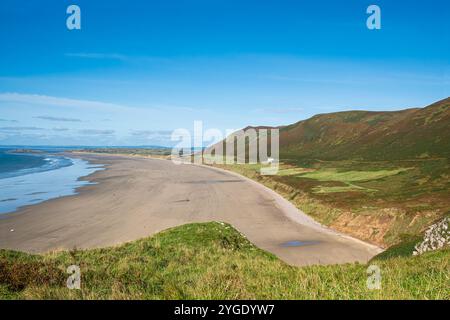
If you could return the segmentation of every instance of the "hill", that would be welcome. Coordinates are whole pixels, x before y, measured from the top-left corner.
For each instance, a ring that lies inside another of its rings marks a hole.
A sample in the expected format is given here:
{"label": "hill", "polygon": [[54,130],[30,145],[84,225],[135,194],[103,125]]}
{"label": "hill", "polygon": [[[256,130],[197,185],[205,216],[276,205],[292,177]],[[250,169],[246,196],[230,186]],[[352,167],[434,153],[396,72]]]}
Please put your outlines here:
{"label": "hill", "polygon": [[[428,253],[418,257],[406,256],[378,259],[371,262],[382,270],[381,290],[369,290],[366,285],[368,265],[354,264],[325,266],[293,267],[287,265],[272,255],[255,247],[228,224],[211,222],[185,225],[164,231],[152,237],[114,247],[101,249],[64,251],[40,255],[33,255],[0,249],[0,299],[288,299],[450,299],[448,285],[450,280],[448,272],[449,250],[444,250]],[[79,265],[81,273],[81,290],[66,289],[67,269],[69,265]]]}
{"label": "hill", "polygon": [[308,158],[326,160],[346,160],[350,159],[371,160],[397,160],[430,157],[450,157],[450,97],[421,109],[408,109],[400,111],[386,112],[350,111],[317,115],[309,119],[284,127],[280,127],[280,152],[281,158]]}
{"label": "hill", "polygon": [[260,165],[221,165],[222,168],[232,170],[254,179],[277,191],[301,209],[322,223],[359,238],[383,246],[388,246],[421,234],[427,226],[450,214],[450,97],[425,107],[389,112],[351,111],[317,115],[287,126],[280,126],[280,170],[276,176],[263,176],[259,173]]}

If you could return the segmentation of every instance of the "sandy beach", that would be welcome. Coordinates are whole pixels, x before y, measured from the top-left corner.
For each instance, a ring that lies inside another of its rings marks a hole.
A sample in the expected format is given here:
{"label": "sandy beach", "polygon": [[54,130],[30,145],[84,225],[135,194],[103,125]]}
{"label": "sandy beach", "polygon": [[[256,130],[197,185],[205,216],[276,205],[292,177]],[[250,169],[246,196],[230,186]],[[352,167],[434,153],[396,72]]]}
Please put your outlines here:
{"label": "sandy beach", "polygon": [[59,198],[23,208],[17,212],[0,216],[0,247],[38,253],[61,249],[90,248],[116,245],[151,235],[168,228],[191,222],[223,221],[231,224],[257,246],[274,254],[291,265],[328,264],[351,262],[365,262],[382,250],[377,247],[335,232],[318,224],[276,193],[239,175],[208,167],[192,165],[176,165],[167,160],[133,157],[90,154],[78,154],[73,157],[81,157],[93,163],[104,164],[107,169],[83,178],[97,183],[80,188],[77,195]]}

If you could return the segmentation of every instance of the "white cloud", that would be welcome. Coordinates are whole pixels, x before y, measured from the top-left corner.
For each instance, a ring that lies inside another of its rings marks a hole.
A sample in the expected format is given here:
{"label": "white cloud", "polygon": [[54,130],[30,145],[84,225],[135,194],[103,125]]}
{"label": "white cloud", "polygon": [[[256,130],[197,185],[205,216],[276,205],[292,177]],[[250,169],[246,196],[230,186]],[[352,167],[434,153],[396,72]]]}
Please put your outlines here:
{"label": "white cloud", "polygon": [[131,130],[131,134],[133,137],[143,139],[157,141],[170,141],[172,132],[171,130]]}
{"label": "white cloud", "polygon": [[58,117],[48,116],[37,116],[33,118],[51,121],[71,122],[82,122],[82,120],[81,119],[73,118]]}
{"label": "white cloud", "polygon": [[[91,100],[85,100],[51,96],[34,94],[25,94],[13,92],[7,92],[5,93],[0,93],[0,102],[19,103],[34,105],[52,106],[59,107],[86,108],[91,109],[95,109],[103,111],[118,111],[137,112],[135,113],[146,111],[165,111],[169,110],[176,111],[184,111],[191,112],[195,111],[204,112],[208,109],[194,108],[184,106],[168,105],[161,104],[136,107],[106,102]],[[57,117],[46,117],[48,119],[45,120],[57,120]],[[39,116],[38,118],[44,119],[45,117]],[[106,120],[110,121],[110,119],[103,119]],[[58,120],[62,121],[61,118]]]}
{"label": "white cloud", "polygon": [[164,63],[169,63],[173,60],[168,58],[163,57],[153,56],[133,56],[115,53],[97,53],[79,52],[77,53],[66,53],[65,56],[71,58],[89,59],[110,60],[115,60],[123,62],[132,63],[140,63],[142,64],[155,63],[159,64]]}
{"label": "white cloud", "polygon": [[0,130],[3,131],[16,131],[33,130],[45,130],[44,128],[28,126],[18,126],[16,127],[0,127]]}
{"label": "white cloud", "polygon": [[83,129],[85,130],[81,130],[77,131],[81,134],[90,135],[111,135],[115,133],[115,131],[114,130],[110,130],[92,129]]}
{"label": "white cloud", "polygon": [[105,59],[116,60],[120,60],[124,61],[128,58],[124,55],[112,53],[66,53],[65,55],[68,57],[82,58],[89,59]]}
{"label": "white cloud", "polygon": [[32,94],[10,93],[0,93],[0,102],[4,102],[23,103],[30,104],[51,106],[66,107],[74,107],[94,109],[110,109],[125,110],[136,109],[131,107],[110,103],[88,100],[82,100],[67,98],[58,97],[43,95]]}

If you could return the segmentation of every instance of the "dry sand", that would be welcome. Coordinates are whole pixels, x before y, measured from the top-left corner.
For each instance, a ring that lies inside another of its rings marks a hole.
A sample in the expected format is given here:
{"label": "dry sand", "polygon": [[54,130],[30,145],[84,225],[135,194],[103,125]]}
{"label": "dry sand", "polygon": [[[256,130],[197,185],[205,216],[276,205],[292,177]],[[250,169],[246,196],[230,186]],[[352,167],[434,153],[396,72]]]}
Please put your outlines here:
{"label": "dry sand", "polygon": [[[193,165],[176,165],[167,160],[119,156],[84,154],[79,156],[92,162],[106,164],[107,170],[97,172],[85,179],[98,183],[80,188],[78,195],[59,198],[23,208],[15,213],[0,216],[0,248],[15,249],[30,252],[44,252],[57,249],[88,248],[114,245],[148,236],[168,228],[191,222],[222,221],[230,223],[257,246],[274,254],[291,265],[329,264],[359,261],[364,263],[382,250],[377,247],[338,233],[318,224],[276,193],[255,182],[236,174],[209,167]],[[289,241],[302,241],[308,244],[300,246],[284,246]]]}

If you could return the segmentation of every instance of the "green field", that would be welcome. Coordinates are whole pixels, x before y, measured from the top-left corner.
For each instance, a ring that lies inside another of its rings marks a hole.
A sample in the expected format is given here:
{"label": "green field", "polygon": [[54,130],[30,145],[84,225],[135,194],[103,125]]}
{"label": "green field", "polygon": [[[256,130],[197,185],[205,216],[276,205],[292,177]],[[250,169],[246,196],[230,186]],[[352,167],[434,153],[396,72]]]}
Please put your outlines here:
{"label": "green field", "polygon": [[[450,299],[450,250],[443,250],[412,258],[410,249],[396,250],[370,262],[381,269],[381,290],[369,290],[366,285],[368,264],[352,264],[325,266],[297,267],[288,266],[274,256],[255,247],[228,224],[211,222],[185,225],[162,232],[152,237],[111,248],[88,250],[65,251],[43,255],[33,255],[0,249],[0,299],[7,299]],[[81,267],[81,290],[66,289],[67,267],[74,264]]]}
{"label": "green field", "polygon": [[361,171],[339,171],[335,169],[326,169],[309,172],[298,175],[298,177],[308,178],[320,181],[336,181],[350,183],[348,182],[367,181],[380,179],[394,175],[409,169],[404,168],[399,168],[401,169],[387,170]]}
{"label": "green field", "polygon": [[450,213],[450,165],[447,159],[440,158],[432,159],[414,159],[398,161],[379,161],[345,160],[338,161],[282,159],[278,174],[271,176],[264,176],[259,173],[260,166],[252,164],[238,165],[220,165],[221,168],[237,172],[263,184],[279,193],[303,211],[322,223],[359,238],[386,247],[399,243],[404,237],[421,235],[426,227]]}
{"label": "green field", "polygon": [[[279,128],[279,159],[282,167],[276,176],[261,176],[257,165],[228,165],[219,167],[240,173],[273,189],[316,220],[333,228],[361,239],[386,247],[399,243],[406,237],[420,235],[426,227],[441,219],[450,212],[450,97],[423,108],[407,109],[393,112],[349,111],[321,114]],[[265,127],[248,127],[256,129]]]}

